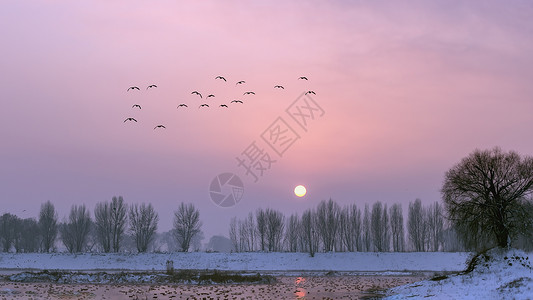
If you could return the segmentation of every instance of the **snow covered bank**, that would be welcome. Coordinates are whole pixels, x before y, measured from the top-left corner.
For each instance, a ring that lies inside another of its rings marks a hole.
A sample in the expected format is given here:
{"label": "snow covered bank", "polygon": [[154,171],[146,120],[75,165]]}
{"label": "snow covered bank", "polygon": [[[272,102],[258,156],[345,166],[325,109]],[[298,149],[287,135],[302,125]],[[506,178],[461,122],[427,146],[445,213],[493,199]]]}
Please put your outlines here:
{"label": "snow covered bank", "polygon": [[170,253],[166,254],[158,253],[134,254],[81,254],[53,253],[49,254],[39,253],[0,253],[0,269],[35,269],[90,270],[165,270],[167,260],[173,261],[174,269],[212,269],[236,271],[240,270],[249,271],[375,271],[460,271],[466,268],[465,263],[469,253],[417,252],[405,253],[316,253],[315,257],[311,257],[306,253],[211,253],[196,252],[192,253]]}
{"label": "snow covered bank", "polygon": [[493,249],[479,256],[473,269],[470,272],[451,276],[443,276],[429,280],[422,281],[407,285],[394,288],[388,291],[391,296],[387,299],[437,298],[435,299],[533,299],[533,262],[531,262],[531,253],[526,253],[522,251],[513,249],[506,251],[499,249]]}

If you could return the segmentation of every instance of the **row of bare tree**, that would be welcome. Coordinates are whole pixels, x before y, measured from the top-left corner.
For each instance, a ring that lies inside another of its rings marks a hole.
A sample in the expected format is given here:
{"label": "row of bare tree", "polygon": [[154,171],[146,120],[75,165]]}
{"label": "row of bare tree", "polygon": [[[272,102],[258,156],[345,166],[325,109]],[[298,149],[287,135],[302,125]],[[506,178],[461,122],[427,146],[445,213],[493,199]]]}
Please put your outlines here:
{"label": "row of bare tree", "polygon": [[3,252],[8,252],[13,248],[18,252],[38,252],[36,251],[48,252],[53,248],[53,244],[56,238],[57,232],[57,218],[55,214],[54,206],[49,201],[41,205],[41,207],[38,220],[31,218],[22,219],[15,215],[10,213],[4,213],[0,218],[0,244]]}
{"label": "row of bare tree", "polygon": [[240,220],[235,217],[230,221],[229,236],[235,252],[251,251],[275,251],[308,252],[312,255],[318,251],[377,251],[381,252],[392,251],[441,251],[446,250],[445,243],[444,213],[441,205],[437,202],[424,208],[419,199],[409,204],[407,223],[407,233],[404,227],[404,219],[401,204],[393,204],[390,208],[380,202],[376,202],[371,206],[365,205],[363,211],[354,204],[350,204],[342,207],[331,199],[319,203],[316,208],[304,211],[301,216],[293,214],[286,218],[281,212],[271,209],[259,209],[254,213],[250,212],[246,218]]}
{"label": "row of bare tree", "polygon": [[[13,249],[17,252],[49,252],[53,250],[58,234],[61,241],[69,252],[74,253],[92,251],[95,247],[104,252],[119,252],[124,238],[128,232],[133,238],[138,252],[146,252],[153,241],[156,233],[159,217],[151,204],[136,204],[128,206],[120,196],[113,197],[111,201],[97,203],[94,210],[94,221],[85,205],[73,205],[67,218],[63,223],[58,223],[58,217],[53,204],[49,201],[43,204],[41,208],[38,221],[32,218],[21,219],[14,215],[6,213],[0,217],[0,244],[3,252],[8,252]],[[181,203],[174,213],[174,226],[171,231],[181,251],[188,251],[192,240],[200,231],[201,225],[199,211],[191,204]]]}

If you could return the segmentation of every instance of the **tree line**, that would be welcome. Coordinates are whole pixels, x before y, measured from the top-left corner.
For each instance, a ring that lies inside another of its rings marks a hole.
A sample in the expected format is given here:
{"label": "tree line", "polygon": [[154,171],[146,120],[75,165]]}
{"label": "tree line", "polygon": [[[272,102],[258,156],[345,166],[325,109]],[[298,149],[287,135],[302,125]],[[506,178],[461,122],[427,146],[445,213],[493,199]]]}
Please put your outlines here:
{"label": "tree line", "polygon": [[[438,201],[424,207],[419,198],[409,204],[405,223],[401,204],[396,203],[389,207],[379,201],[361,208],[352,203],[342,207],[331,199],[322,201],[314,208],[305,210],[301,215],[295,213],[287,217],[279,210],[259,208],[242,219],[233,218],[229,225],[229,242],[234,252],[257,251],[274,251],[307,252],[313,257],[316,252],[347,251],[476,251],[493,247],[514,247],[529,250],[533,249],[533,157],[520,155],[514,151],[504,152],[498,147],[488,150],[476,150],[446,172],[442,189],[444,207]],[[32,218],[22,219],[9,213],[0,216],[0,249],[7,253],[13,249],[17,252],[53,251],[57,235],[69,252],[98,251],[119,253],[126,230],[133,239],[138,252],[146,252],[156,233],[159,218],[151,204],[137,204],[127,207],[122,197],[113,197],[110,202],[97,203],[92,220],[86,207],[73,205],[67,220],[59,224],[53,204],[49,201],[42,204],[38,220]],[[191,204],[181,203],[174,213],[174,222],[172,231],[162,234],[165,240],[173,240],[178,251],[188,251],[192,242],[196,244],[202,235],[199,211]],[[224,241],[224,237],[209,240]]]}
{"label": "tree line", "polygon": [[401,204],[394,204],[389,207],[381,202],[376,202],[371,206],[365,203],[364,208],[360,208],[355,204],[346,205],[342,207],[333,199],[321,201],[315,208],[305,210],[301,215],[294,213],[287,217],[279,211],[269,208],[265,209],[261,208],[254,213],[250,212],[244,219],[231,218],[229,235],[234,251],[238,252],[255,251],[273,251],[308,252],[312,255],[317,252],[325,252],[334,251],[341,252],[370,251],[385,252],[392,251],[396,252],[407,251],[455,251],[460,250],[454,236],[447,233],[452,230],[446,226],[444,211],[441,204],[436,202],[424,208],[419,198],[409,204],[407,221],[404,225],[404,218]]}
{"label": "tree line", "polygon": [[[344,252],[471,251],[485,248],[491,244],[467,231],[458,224],[448,220],[445,209],[438,201],[424,206],[419,198],[409,203],[406,218],[401,204],[396,203],[389,206],[380,201],[360,207],[355,204],[349,204],[341,207],[335,200],[323,200],[314,208],[286,216],[280,211],[270,208],[260,208],[241,219],[232,218],[229,225],[229,239],[233,252],[252,252],[256,251],[273,252],[309,252],[313,257],[316,252]],[[0,249],[4,252],[46,252],[55,251],[54,244],[59,240],[70,253],[93,252],[118,252],[124,249],[123,240],[128,237],[138,253],[147,252],[151,243],[155,252],[154,243],[159,217],[151,204],[139,204],[127,205],[119,195],[110,201],[97,203],[92,217],[85,205],[73,205],[63,222],[59,222],[54,206],[50,201],[42,203],[38,219],[30,218],[22,219],[8,212],[0,216]],[[161,239],[173,244],[176,251],[191,251],[191,243],[196,239],[194,250],[199,251],[198,240],[202,238],[200,212],[191,204],[181,203],[174,213],[173,228],[168,232],[160,234]],[[531,240],[524,236],[517,239],[516,247],[529,250],[533,248]]]}
{"label": "tree line", "polygon": [[[22,219],[10,213],[4,213],[0,218],[0,243],[2,252],[9,252],[13,250],[18,253],[25,252],[54,252],[56,240],[60,240],[67,250],[72,253],[99,251],[104,252],[119,252],[123,246],[123,242],[126,237],[131,237],[138,252],[147,252],[149,246],[154,240],[156,234],[159,218],[158,214],[151,204],[139,204],[127,205],[121,195],[119,197],[112,197],[111,201],[100,202],[96,204],[93,219],[85,205],[73,205],[68,216],[63,222],[59,222],[57,213],[53,204],[49,201],[42,204],[40,210],[38,220],[31,218]],[[174,220],[173,229],[169,232],[181,251],[189,251],[192,239],[200,233],[201,224],[199,212],[192,204],[181,203],[174,213]]]}
{"label": "tree line", "polygon": [[419,199],[409,203],[406,226],[405,230],[401,205],[396,203],[389,208],[380,202],[374,203],[371,208],[367,204],[362,211],[353,204],[341,207],[332,200],[322,201],[316,208],[305,210],[301,216],[292,213],[286,220],[280,212],[270,209],[260,209],[243,220],[233,219],[230,225],[230,237],[234,251],[253,251],[257,248],[262,251],[307,251],[312,257],[316,251],[459,251],[463,250],[478,251],[494,247],[507,248],[512,246],[530,251],[533,247],[533,156],[520,156],[516,151],[503,152],[499,147],[487,150],[477,149],[446,172],[441,192],[443,197],[444,207],[438,202],[424,207]]}

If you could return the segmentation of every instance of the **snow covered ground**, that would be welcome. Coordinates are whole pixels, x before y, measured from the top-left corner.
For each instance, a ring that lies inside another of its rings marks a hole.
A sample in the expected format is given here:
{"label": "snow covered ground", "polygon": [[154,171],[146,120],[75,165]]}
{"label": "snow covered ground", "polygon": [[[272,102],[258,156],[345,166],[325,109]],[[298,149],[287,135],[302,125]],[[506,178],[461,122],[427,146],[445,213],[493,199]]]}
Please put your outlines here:
{"label": "snow covered ground", "polygon": [[[325,272],[329,271],[348,272],[365,275],[377,274],[381,275],[398,276],[395,280],[412,272],[424,271],[443,272],[457,272],[465,270],[471,253],[318,253],[312,258],[306,253],[186,253],[110,254],[74,254],[58,253],[44,254],[38,253],[24,254],[0,253],[0,272],[9,273],[14,271],[28,269],[53,270],[57,269],[87,271],[91,270],[114,271],[121,270],[138,271],[165,270],[167,261],[172,260],[175,269],[213,269],[233,271],[264,272],[278,272],[284,276],[303,276],[298,274],[309,272]],[[444,275],[436,278],[420,281],[388,290],[389,299],[417,299],[421,298],[444,299],[533,299],[533,256],[529,253],[513,249],[508,252],[495,249],[480,257],[476,266],[472,271],[456,274],[443,273]],[[323,287],[307,287],[307,292],[315,294]],[[344,277],[334,277],[324,276],[315,278],[321,280]],[[6,288],[12,288],[8,283],[4,283]],[[345,277],[352,280],[361,277]],[[345,286],[346,293],[351,287]]]}
{"label": "snow covered ground", "polygon": [[479,262],[475,268],[470,272],[451,276],[444,276],[438,280],[426,280],[403,286],[400,286],[389,290],[390,299],[416,299],[420,298],[447,299],[533,299],[533,265],[531,253],[524,253],[523,251],[512,249],[509,251],[504,251],[500,249],[491,249],[486,255],[480,256]]}
{"label": "snow covered ground", "polygon": [[114,254],[80,254],[54,253],[49,254],[39,253],[0,253],[0,269],[17,269],[108,270],[166,270],[166,261],[171,260],[175,269],[212,269],[236,271],[357,271],[365,272],[400,271],[460,271],[465,269],[468,253],[417,252],[407,253],[316,253],[314,258],[305,253],[216,253],[194,252],[192,253],[178,253]]}

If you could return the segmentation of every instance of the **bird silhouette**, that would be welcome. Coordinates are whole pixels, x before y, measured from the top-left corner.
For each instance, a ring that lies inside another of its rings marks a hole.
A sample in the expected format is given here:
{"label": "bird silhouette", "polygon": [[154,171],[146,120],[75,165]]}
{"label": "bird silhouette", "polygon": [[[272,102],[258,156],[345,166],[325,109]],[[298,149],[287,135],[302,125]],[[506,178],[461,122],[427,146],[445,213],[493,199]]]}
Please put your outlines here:
{"label": "bird silhouette", "polygon": [[238,81],[236,84],[236,85],[243,84],[246,82],[244,81]]}
{"label": "bird silhouette", "polygon": [[251,94],[255,95],[255,92],[249,91],[247,92],[246,92],[242,95],[246,95]]}
{"label": "bird silhouette", "polygon": [[201,99],[202,97],[202,96],[198,91],[194,91],[190,94],[196,94],[200,96]]}
{"label": "bird silhouette", "polygon": [[131,88],[131,90],[136,90],[134,89],[139,90],[140,90],[140,88],[136,86],[132,86],[127,89],[128,92]]}
{"label": "bird silhouette", "polygon": [[215,79],[221,79],[225,81],[226,82],[227,81],[224,77],[220,76],[216,76],[218,77],[215,77]]}
{"label": "bird silhouette", "polygon": [[201,104],[199,107],[199,108],[204,107],[209,107],[209,105],[207,104]]}
{"label": "bird silhouette", "polygon": [[183,104],[179,104],[177,107],[177,108],[182,107],[188,107],[186,104],[182,103]]}
{"label": "bird silhouette", "polygon": [[280,85],[276,85],[276,86],[273,87],[275,88],[284,89],[284,87]]}
{"label": "bird silhouette", "polygon": [[167,128],[163,125],[158,125],[154,127],[154,130],[158,128],[162,128],[165,129]]}
{"label": "bird silhouette", "polygon": [[243,101],[239,100],[233,100],[229,103],[239,103],[243,104]]}
{"label": "bird silhouette", "polygon": [[157,85],[153,84],[151,85],[150,85],[145,89],[157,88]]}
{"label": "bird silhouette", "polygon": [[308,94],[312,94],[316,95],[317,94],[313,91],[308,91],[304,94],[306,95]]}
{"label": "bird silhouette", "polygon": [[308,78],[304,76],[302,76],[297,79],[305,80],[308,80]]}
{"label": "bird silhouette", "polygon": [[216,96],[212,94],[210,94],[205,98],[214,97]]}
{"label": "bird silhouette", "polygon": [[223,107],[227,108],[229,107],[225,104],[221,104],[220,106],[219,104],[219,107]]}
{"label": "bird silhouette", "polygon": [[137,108],[141,109],[141,106],[137,104],[135,104],[131,107],[133,108],[137,107]]}
{"label": "bird silhouette", "polygon": [[137,122],[137,120],[133,118],[129,117],[130,118],[126,118],[124,121],[124,122],[128,121],[132,121]]}

